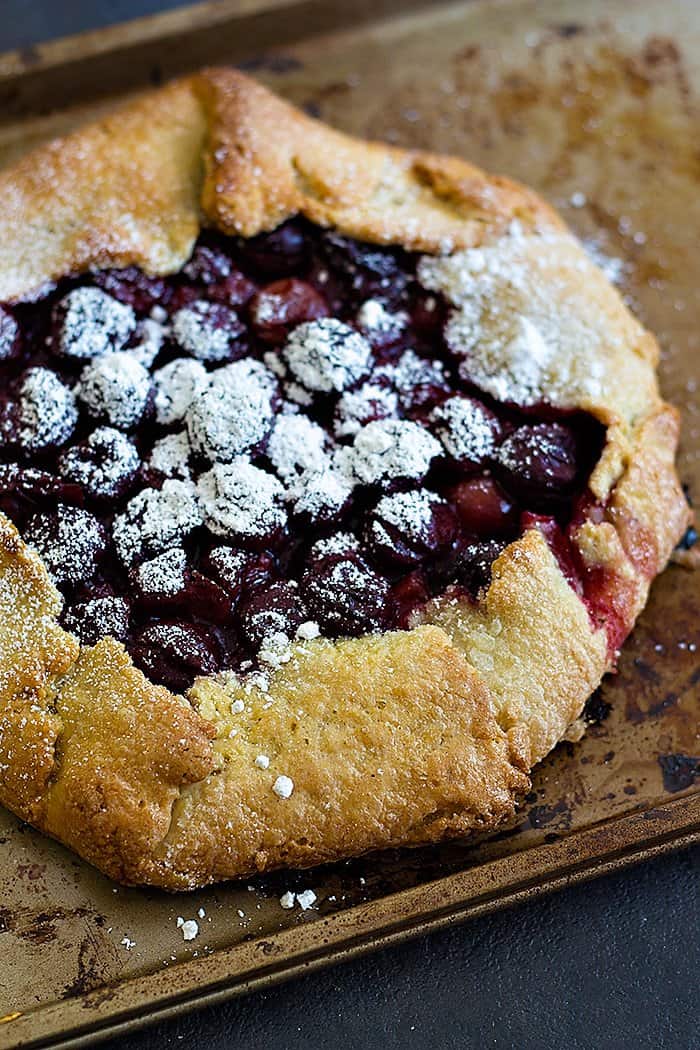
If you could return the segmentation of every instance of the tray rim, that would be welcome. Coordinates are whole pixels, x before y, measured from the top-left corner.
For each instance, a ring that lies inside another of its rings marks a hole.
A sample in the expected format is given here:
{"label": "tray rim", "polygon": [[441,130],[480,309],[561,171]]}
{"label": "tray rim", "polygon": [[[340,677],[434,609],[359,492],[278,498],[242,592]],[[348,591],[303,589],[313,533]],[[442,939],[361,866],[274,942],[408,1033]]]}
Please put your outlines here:
{"label": "tray rim", "polygon": [[[168,968],[105,986],[67,1000],[46,1003],[23,1013],[0,1017],[0,1050],[26,1047],[81,1048],[209,1004],[212,1004],[429,933],[700,842],[700,785],[653,805],[624,813],[570,833],[551,843],[541,844],[353,907],[173,965]],[[262,25],[262,46],[243,49],[255,54],[330,31],[340,31],[366,23],[376,24],[401,14],[422,13],[427,0],[357,0],[351,15],[307,25],[297,34],[284,30],[277,41],[270,39],[269,20],[279,16],[283,22],[322,10],[319,0],[208,0],[0,54],[0,94],[29,84],[28,107],[22,119],[41,120],[43,109],[32,109],[33,88],[60,82],[70,71],[132,53],[150,55],[149,48],[219,27],[242,29]],[[83,97],[68,91],[51,112],[69,108]],[[21,122],[11,106],[0,117],[0,127]],[[495,6],[500,0],[466,0],[473,8]],[[127,70],[128,83],[104,93],[109,96],[133,89]],[[441,9],[458,6],[456,0],[436,0]],[[208,978],[198,984],[204,966],[208,968]],[[134,76],[140,77],[146,62],[145,57]],[[231,60],[240,60],[239,47]],[[186,59],[182,69],[193,67]]]}
{"label": "tray rim", "polygon": [[[692,789],[665,802],[595,824],[546,844],[541,844],[354,907],[176,964],[170,968],[95,989],[84,995],[46,1004],[25,1013],[0,1018],[0,1050],[47,1047],[59,1050],[95,1045],[99,1041],[178,1015],[193,1008],[210,1005],[430,932],[564,888],[700,842],[700,789]],[[207,978],[198,983],[206,968]]]}

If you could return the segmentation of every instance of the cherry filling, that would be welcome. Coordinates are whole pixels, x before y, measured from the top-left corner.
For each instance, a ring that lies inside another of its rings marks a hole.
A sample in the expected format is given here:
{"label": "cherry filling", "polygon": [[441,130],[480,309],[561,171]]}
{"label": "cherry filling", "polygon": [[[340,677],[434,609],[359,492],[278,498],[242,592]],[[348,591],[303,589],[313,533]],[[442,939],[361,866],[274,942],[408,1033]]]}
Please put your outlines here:
{"label": "cherry filling", "polygon": [[296,220],[247,241],[204,233],[180,274],[153,278],[133,267],[62,279],[40,302],[0,306],[0,505],[41,555],[65,599],[63,623],[87,645],[111,634],[124,642],[138,664],[155,680],[182,691],[200,674],[254,667],[296,637],[337,636],[404,626],[430,597],[453,585],[472,597],[489,581],[494,558],[527,528],[540,528],[571,583],[582,592],[566,534],[602,447],[603,429],[584,414],[523,410],[495,402],[464,379],[443,336],[449,305],[418,283],[415,254],[365,244]]}

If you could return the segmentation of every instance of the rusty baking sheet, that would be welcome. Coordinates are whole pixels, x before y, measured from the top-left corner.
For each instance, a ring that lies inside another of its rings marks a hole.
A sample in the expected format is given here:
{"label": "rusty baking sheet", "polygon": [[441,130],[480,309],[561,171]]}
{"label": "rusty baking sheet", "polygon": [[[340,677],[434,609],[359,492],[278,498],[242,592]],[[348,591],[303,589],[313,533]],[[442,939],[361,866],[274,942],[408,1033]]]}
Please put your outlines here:
{"label": "rusty baking sheet", "polygon": [[[311,112],[353,132],[456,153],[528,181],[559,207],[636,311],[661,338],[663,390],[685,413],[679,470],[691,493],[700,500],[699,309],[700,152],[697,143],[700,78],[700,8],[691,0],[620,0],[420,4],[391,3],[348,5],[247,0],[203,5],[0,59],[0,163],[9,162],[31,144],[75,125],[140,86],[207,61],[234,60]],[[485,841],[387,853],[312,871],[282,874],[179,896],[117,887],[59,846],[0,810],[0,1047],[91,1045],[103,1035],[245,990],[681,846],[700,837],[699,761],[700,663],[700,577],[674,565],[655,583],[648,607],[623,651],[617,675],[608,677],[589,705],[590,731],[579,744],[563,744],[535,771],[533,787],[513,826]],[[313,909],[284,911],[278,901],[283,891],[311,888],[318,895]],[[199,933],[185,943],[177,918],[197,920]]]}

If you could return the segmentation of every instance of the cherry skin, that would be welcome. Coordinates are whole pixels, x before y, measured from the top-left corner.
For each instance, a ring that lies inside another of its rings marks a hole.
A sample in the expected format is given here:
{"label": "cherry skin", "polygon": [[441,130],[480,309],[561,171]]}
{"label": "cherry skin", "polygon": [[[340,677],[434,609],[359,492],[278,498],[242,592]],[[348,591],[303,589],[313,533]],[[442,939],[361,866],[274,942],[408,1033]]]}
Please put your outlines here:
{"label": "cherry skin", "polygon": [[466,531],[480,537],[500,536],[512,533],[517,529],[519,514],[517,507],[511,499],[491,476],[484,474],[461,481],[447,490],[446,496],[454,505],[460,521]]}
{"label": "cherry skin", "polygon": [[271,232],[261,234],[241,243],[239,249],[242,260],[262,275],[270,277],[278,277],[296,275],[305,270],[310,258],[310,246],[303,230],[292,221],[283,224]]}
{"label": "cherry skin", "polygon": [[256,335],[264,343],[275,346],[283,344],[291,330],[301,323],[328,316],[329,310],[324,298],[309,283],[293,278],[289,278],[274,282],[264,287],[253,297],[250,307],[251,322]]}
{"label": "cherry skin", "polygon": [[166,621],[148,625],[137,637],[132,648],[132,654],[137,665],[155,682],[177,692],[185,691],[197,676],[204,676],[216,673],[221,667],[221,646],[213,632],[201,626],[178,621]]}
{"label": "cherry skin", "polygon": [[562,423],[543,422],[532,425],[527,424],[520,427],[507,436],[501,445],[496,458],[496,468],[506,485],[526,503],[538,509],[560,500],[571,490],[578,473],[578,451],[576,439],[572,431]]}

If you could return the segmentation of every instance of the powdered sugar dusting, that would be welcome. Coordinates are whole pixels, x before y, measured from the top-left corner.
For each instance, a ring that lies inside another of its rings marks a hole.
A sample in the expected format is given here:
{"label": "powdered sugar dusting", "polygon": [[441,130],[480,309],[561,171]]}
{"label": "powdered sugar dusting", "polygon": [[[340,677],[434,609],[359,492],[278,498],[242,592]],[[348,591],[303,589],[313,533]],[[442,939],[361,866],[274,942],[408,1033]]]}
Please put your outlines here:
{"label": "powdered sugar dusting", "polygon": [[41,367],[28,369],[20,386],[19,413],[19,437],[21,445],[30,452],[37,452],[52,444],[61,445],[71,437],[78,420],[78,413],[73,392],[51,370]]}
{"label": "powdered sugar dusting", "polygon": [[544,400],[564,405],[585,403],[600,396],[605,354],[592,352],[598,346],[610,346],[619,338],[606,319],[605,310],[592,312],[582,297],[591,295],[585,284],[594,284],[600,297],[613,295],[583,251],[567,235],[525,236],[516,223],[509,235],[484,246],[437,258],[423,257],[418,264],[418,277],[425,287],[443,293],[456,308],[451,312],[444,335],[452,352],[462,359],[459,375],[504,402],[531,406]]}
{"label": "powdered sugar dusting", "polygon": [[471,398],[457,396],[450,398],[434,409],[430,417],[437,435],[448,453],[458,461],[468,461],[475,464],[483,462],[493,453],[495,446],[495,429],[493,416],[481,403]]}
{"label": "powdered sugar dusting", "polygon": [[64,478],[81,485],[94,497],[104,499],[115,497],[137,471],[140,462],[136,447],[126,435],[111,427],[99,427],[88,436],[83,446],[76,446],[68,449],[59,457],[58,466]]}
{"label": "powdered sugar dusting", "polygon": [[147,462],[148,468],[167,478],[177,478],[183,480],[189,480],[192,475],[190,465],[191,447],[187,432],[183,430],[172,434],[168,434],[155,442]]}
{"label": "powdered sugar dusting", "polygon": [[186,423],[192,446],[212,462],[229,462],[266,438],[271,428],[274,413],[272,401],[277,389],[275,377],[258,361],[245,359],[222,368],[212,374],[209,386],[193,400],[186,413]]}
{"label": "powdered sugar dusting", "polygon": [[[415,491],[402,492],[383,497],[378,503],[374,512],[375,517],[396,527],[411,540],[420,540],[427,534],[433,519],[433,512],[435,505],[441,503],[440,497],[430,491]],[[376,519],[371,527],[377,527]]]}
{"label": "powdered sugar dusting", "polygon": [[155,554],[177,545],[195,528],[203,521],[195,487],[190,483],[177,480],[166,480],[161,490],[145,489],[128,502],[125,512],[114,519],[113,536],[117,552],[123,563],[128,566],[145,554]]}
{"label": "powdered sugar dusting", "polygon": [[290,490],[294,512],[299,515],[305,515],[315,522],[331,519],[337,516],[351,497],[353,486],[350,480],[339,471],[326,467],[319,470],[312,470],[305,472]]}
{"label": "powdered sugar dusting", "polygon": [[231,336],[231,320],[237,320],[234,311],[227,311],[229,324],[220,326],[220,315],[225,308],[216,303],[197,301],[191,305],[180,310],[174,316],[172,322],[172,333],[178,345],[200,361],[224,361],[230,356]]}
{"label": "powdered sugar dusting", "polygon": [[367,373],[371,356],[371,347],[364,337],[344,323],[334,318],[325,318],[299,325],[292,333],[284,350],[284,357],[293,375],[305,389],[318,392],[342,391],[360,379]]}
{"label": "powdered sugar dusting", "polygon": [[368,381],[356,390],[347,391],[341,395],[335,410],[334,432],[339,437],[353,436],[370,421],[382,419],[395,418],[398,413],[398,397],[395,391],[387,386]]}
{"label": "powdered sugar dusting", "polygon": [[86,360],[121,348],[137,325],[132,307],[118,301],[100,289],[88,286],[71,290],[57,305],[57,335],[60,349],[65,356]]}
{"label": "powdered sugar dusting", "polygon": [[228,465],[218,464],[200,477],[196,487],[201,499],[206,526],[216,535],[260,539],[284,527],[286,523],[286,512],[283,506],[284,491],[280,482],[272,475],[254,466],[244,458],[240,457]]}
{"label": "powdered sugar dusting", "polygon": [[329,456],[326,450],[327,439],[325,431],[317,424],[304,415],[278,415],[268,441],[267,454],[278,476],[288,486],[294,485],[304,473],[311,471],[321,471],[330,464]]}
{"label": "powdered sugar dusting", "polygon": [[369,485],[391,480],[407,479],[418,480],[425,476],[432,460],[440,451],[440,443],[417,423],[407,420],[383,420],[367,424],[356,436],[352,447],[339,450],[336,456],[336,463],[342,473],[360,483]]}
{"label": "powdered sugar dusting", "polygon": [[403,310],[392,314],[380,300],[370,299],[364,302],[358,310],[356,320],[359,330],[371,339],[378,337],[386,339],[398,337],[406,328],[408,321],[408,316]]}
{"label": "powdered sugar dusting", "polygon": [[101,356],[83,370],[77,390],[77,395],[93,418],[102,420],[119,429],[127,430],[136,426],[144,414],[152,394],[151,378],[147,370],[131,352],[122,351]]}
{"label": "powdered sugar dusting", "polygon": [[208,374],[201,362],[187,358],[177,358],[155,372],[153,377],[156,389],[155,404],[157,422],[163,425],[171,425],[183,419],[193,399],[207,387],[209,380]]}
{"label": "powdered sugar dusting", "polygon": [[187,561],[185,551],[181,548],[173,548],[142,564],[138,567],[137,574],[138,583],[143,593],[170,596],[177,594],[182,590],[185,584],[185,573]]}
{"label": "powdered sugar dusting", "polygon": [[94,574],[99,556],[104,550],[104,530],[98,519],[84,509],[60,505],[55,513],[47,515],[35,515],[28,524],[25,531],[25,540],[38,551],[54,581],[59,585],[69,582],[82,582],[90,580]]}

